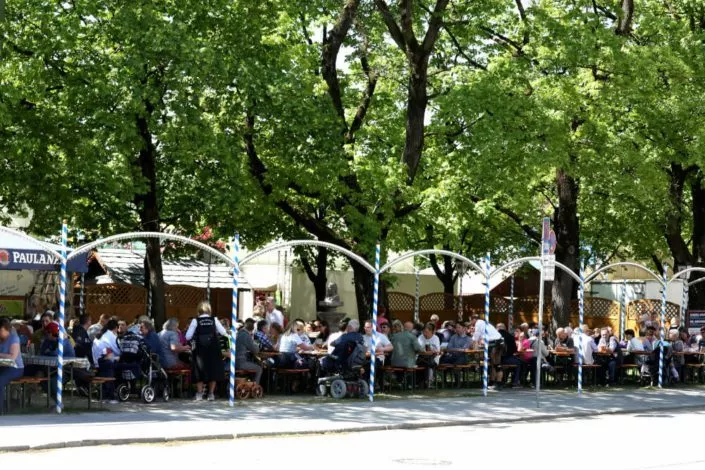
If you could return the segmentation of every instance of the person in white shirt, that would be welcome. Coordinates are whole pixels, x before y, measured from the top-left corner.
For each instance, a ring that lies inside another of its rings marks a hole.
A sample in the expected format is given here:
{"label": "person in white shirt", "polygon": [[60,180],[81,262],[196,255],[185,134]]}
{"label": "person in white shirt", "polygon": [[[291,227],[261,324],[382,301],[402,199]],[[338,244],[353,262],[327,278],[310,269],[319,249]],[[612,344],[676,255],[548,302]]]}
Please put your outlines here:
{"label": "person in white shirt", "polygon": [[503,372],[501,365],[503,338],[495,327],[474,315],[473,323],[474,329],[472,340],[474,347],[482,349],[484,346],[484,338],[485,332],[487,332],[488,350],[488,355],[490,359],[490,381],[495,383],[501,389],[503,385]]}
{"label": "person in white shirt", "polygon": [[587,325],[582,325],[581,328],[574,331],[574,342],[576,345],[575,353],[576,363],[578,362],[578,358],[580,347],[582,347],[583,361],[583,365],[590,365],[594,364],[593,352],[596,352],[596,345],[593,338],[584,332],[592,332]]}
{"label": "person in white shirt", "polygon": [[292,321],[288,326],[280,338],[279,347],[280,356],[279,359],[279,368],[306,368],[306,364],[298,353],[299,351],[314,350],[314,345],[304,343],[300,335],[304,331],[304,326],[301,322]]}
{"label": "person in white shirt", "polygon": [[[105,323],[102,330],[93,341],[92,350],[92,354],[94,361],[94,365],[98,368],[97,377],[116,378],[116,364],[118,363],[121,352],[117,342],[118,321],[114,320],[110,320]],[[115,395],[115,387],[113,382],[108,382],[102,385],[104,398],[110,403],[117,403]]]}
{"label": "person in white shirt", "polygon": [[440,358],[440,339],[435,334],[435,324],[432,322],[428,322],[425,326],[418,338],[418,342],[422,349],[417,358],[417,365],[422,366],[427,368],[426,373],[427,386],[430,388],[434,382],[434,369],[438,366]]}
{"label": "person in white shirt", "polygon": [[277,323],[284,328],[284,317],[281,311],[275,308],[275,301],[273,297],[268,297],[265,302],[266,318],[265,318],[270,326],[273,323]]}
{"label": "person in white shirt", "polygon": [[[381,389],[381,386],[384,382],[383,367],[385,360],[385,353],[393,352],[393,346],[387,336],[381,333],[377,333],[375,339],[375,356],[376,384],[375,389]],[[372,356],[371,346],[372,348],[372,334],[373,332],[372,321],[369,320],[364,323],[364,340],[367,351]],[[370,367],[370,363],[367,363],[364,368],[365,374],[369,384]]]}

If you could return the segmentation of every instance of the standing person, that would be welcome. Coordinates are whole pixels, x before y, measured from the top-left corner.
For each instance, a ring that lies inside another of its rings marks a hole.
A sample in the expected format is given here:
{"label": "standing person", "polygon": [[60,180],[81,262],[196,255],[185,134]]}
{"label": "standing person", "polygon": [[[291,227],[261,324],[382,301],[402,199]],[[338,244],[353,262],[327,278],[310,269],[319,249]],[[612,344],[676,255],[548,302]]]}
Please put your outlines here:
{"label": "standing person", "polygon": [[254,356],[259,354],[259,349],[252,337],[254,332],[255,322],[251,317],[245,320],[245,326],[239,330],[236,336],[236,367],[241,370],[254,371],[255,375],[254,382],[259,385],[262,374],[262,367],[254,361]]}
{"label": "standing person", "polygon": [[16,367],[0,367],[0,411],[4,412],[5,400],[4,393],[6,385],[12,381],[23,376],[24,372],[24,367],[20,350],[20,344],[19,337],[16,332],[11,326],[10,320],[4,316],[0,320],[0,358],[15,360]]}
{"label": "standing person", "polygon": [[484,338],[485,332],[487,332],[488,350],[488,356],[490,360],[490,383],[495,382],[500,389],[503,384],[503,371],[501,367],[502,356],[504,341],[502,336],[494,326],[479,318],[473,320],[474,331],[472,340],[475,347],[484,347]]}
{"label": "standing person", "polygon": [[269,296],[271,297],[267,297],[265,304],[266,315],[266,319],[270,326],[274,323],[278,323],[284,329],[284,317],[281,311],[275,308],[275,301],[274,297]]}
{"label": "standing person", "polygon": [[221,353],[218,339],[218,335],[224,336],[228,334],[219,321],[212,316],[212,310],[209,302],[203,301],[198,306],[198,317],[191,322],[185,336],[187,340],[194,339],[195,345],[192,363],[193,367],[193,379],[196,383],[197,389],[195,400],[199,401],[203,399],[204,383],[208,381],[208,400],[212,402],[215,398],[214,394],[217,380],[224,378]]}

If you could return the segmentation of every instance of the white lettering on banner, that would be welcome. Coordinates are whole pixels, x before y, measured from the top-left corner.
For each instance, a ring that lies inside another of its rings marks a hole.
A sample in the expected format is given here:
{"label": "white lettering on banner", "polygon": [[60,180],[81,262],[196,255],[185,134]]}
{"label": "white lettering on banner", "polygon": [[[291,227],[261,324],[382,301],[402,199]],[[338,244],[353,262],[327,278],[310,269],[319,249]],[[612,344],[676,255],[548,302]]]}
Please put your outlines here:
{"label": "white lettering on banner", "polygon": [[24,253],[15,251],[13,254],[13,262],[19,264],[45,264],[54,265],[58,264],[58,259],[52,255],[41,253]]}

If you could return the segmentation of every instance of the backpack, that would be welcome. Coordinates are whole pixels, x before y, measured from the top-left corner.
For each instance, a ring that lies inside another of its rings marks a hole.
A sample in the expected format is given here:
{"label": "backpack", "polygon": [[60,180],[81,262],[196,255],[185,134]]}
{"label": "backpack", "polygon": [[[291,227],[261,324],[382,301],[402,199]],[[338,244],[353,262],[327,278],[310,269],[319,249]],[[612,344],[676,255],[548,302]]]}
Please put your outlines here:
{"label": "backpack", "polygon": [[349,342],[346,348],[347,356],[345,364],[349,370],[354,370],[359,369],[363,367],[367,361],[366,354],[366,348],[363,340],[356,342]]}

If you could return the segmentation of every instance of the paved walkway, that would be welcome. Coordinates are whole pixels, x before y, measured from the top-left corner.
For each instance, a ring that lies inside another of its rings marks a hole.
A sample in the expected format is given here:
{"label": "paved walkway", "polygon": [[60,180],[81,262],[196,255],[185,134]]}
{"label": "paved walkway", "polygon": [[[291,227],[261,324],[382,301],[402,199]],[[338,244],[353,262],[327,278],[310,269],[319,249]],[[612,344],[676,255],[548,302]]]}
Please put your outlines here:
{"label": "paved walkway", "polygon": [[205,402],[173,401],[167,404],[119,404],[99,412],[8,416],[0,417],[0,451],[17,451],[35,449],[180,440],[225,439],[272,435],[383,430],[520,421],[535,419],[577,418],[612,413],[632,413],[691,408],[705,408],[705,394],[703,389],[670,389],[666,390],[621,390],[586,393],[581,398],[574,392],[541,392],[541,406],[537,409],[535,392],[528,390],[510,390],[492,393],[486,398],[475,396],[456,398],[392,399],[372,403],[356,400],[333,401],[307,397],[298,401],[243,401],[233,409],[227,407],[227,401]]}

